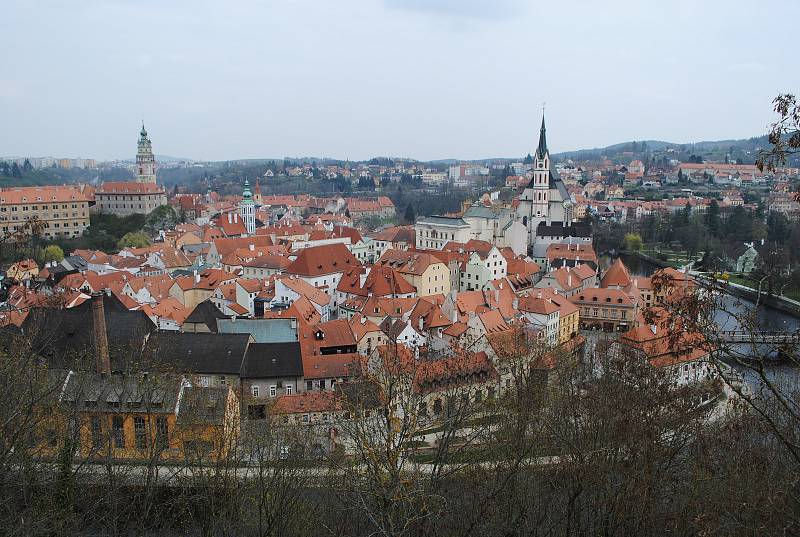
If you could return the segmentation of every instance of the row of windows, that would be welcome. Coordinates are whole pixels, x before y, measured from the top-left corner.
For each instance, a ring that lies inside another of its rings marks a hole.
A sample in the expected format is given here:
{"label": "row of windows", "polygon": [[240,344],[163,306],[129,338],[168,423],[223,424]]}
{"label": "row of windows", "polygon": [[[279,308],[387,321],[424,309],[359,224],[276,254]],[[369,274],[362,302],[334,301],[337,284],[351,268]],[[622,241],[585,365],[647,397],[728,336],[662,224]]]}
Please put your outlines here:
{"label": "row of windows", "polygon": [[[31,206],[21,206],[21,210],[24,212],[29,210],[34,211],[42,210],[43,211],[50,209],[49,205],[43,205],[41,206],[35,205]],[[20,207],[16,206],[10,206],[11,212],[18,212]],[[3,206],[4,207],[0,207],[0,212],[7,212],[7,207]],[[68,204],[62,204],[60,209],[68,209]],[[78,204],[71,204],[71,209],[78,209]],[[60,207],[56,204],[53,204],[52,209],[56,210]],[[85,208],[85,204],[80,204],[81,208]]]}
{"label": "row of windows", "polygon": [[138,207],[134,204],[126,205],[128,204],[110,204],[104,205],[105,208],[126,209],[134,209],[139,208],[137,209],[150,208],[154,208],[157,206],[154,204],[144,204],[138,203]]}
{"label": "row of windows", "polygon": [[585,316],[598,317],[600,312],[603,318],[616,318],[619,316],[620,319],[627,319],[627,314],[628,312],[624,310],[620,312],[616,309],[612,309],[602,308],[601,313],[597,308],[582,308],[581,313]]}
{"label": "row of windows", "polygon": [[97,194],[98,201],[120,201],[143,200],[158,200],[164,196],[162,195],[117,195]]}
{"label": "row of windows", "polygon": [[448,234],[449,236],[449,240],[455,240],[455,233],[438,232],[435,230],[422,230],[422,236],[427,237],[448,240]]}
{"label": "row of windows", "polygon": [[[148,446],[148,438],[147,417],[143,416],[133,416],[134,428],[134,445],[137,450],[145,450]],[[112,434],[113,444],[115,448],[125,448],[127,444],[124,424],[126,418],[122,416],[114,416],[112,419]],[[156,430],[155,447],[162,449],[168,447],[169,441],[169,425],[166,417],[162,416],[157,416],[155,422]],[[103,442],[103,428],[100,416],[92,416],[90,423],[92,445],[99,448]]]}
{"label": "row of windows", "polygon": [[[256,398],[261,397],[260,388],[258,385],[252,385],[251,390],[252,396]],[[268,388],[268,392],[270,397],[277,397],[277,385],[270,385]],[[288,384],[285,388],[285,395],[293,395],[293,386]]]}

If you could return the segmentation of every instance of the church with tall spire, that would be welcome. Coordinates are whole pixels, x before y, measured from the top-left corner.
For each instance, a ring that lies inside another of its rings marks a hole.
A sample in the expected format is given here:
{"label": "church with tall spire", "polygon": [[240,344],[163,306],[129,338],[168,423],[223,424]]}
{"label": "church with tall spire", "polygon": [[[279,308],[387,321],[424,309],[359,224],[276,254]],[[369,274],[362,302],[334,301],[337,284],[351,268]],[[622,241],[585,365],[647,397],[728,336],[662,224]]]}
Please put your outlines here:
{"label": "church with tall spire", "polygon": [[566,227],[573,224],[573,205],[570,195],[560,177],[554,173],[547,144],[545,119],[543,114],[541,123],[539,140],[533,161],[532,178],[518,198],[517,214],[526,230],[528,248],[530,252],[537,241],[537,235],[543,235],[541,226],[548,227]]}
{"label": "church with tall spire", "polygon": [[137,182],[155,184],[156,180],[155,159],[152,150],[152,145],[147,132],[143,122],[140,134],[136,158],[137,174]]}

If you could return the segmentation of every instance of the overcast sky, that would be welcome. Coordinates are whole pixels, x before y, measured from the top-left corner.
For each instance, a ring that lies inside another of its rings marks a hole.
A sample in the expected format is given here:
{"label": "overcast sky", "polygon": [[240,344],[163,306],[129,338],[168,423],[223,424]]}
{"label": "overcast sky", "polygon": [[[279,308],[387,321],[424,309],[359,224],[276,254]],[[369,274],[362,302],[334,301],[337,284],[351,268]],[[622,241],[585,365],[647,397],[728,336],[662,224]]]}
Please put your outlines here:
{"label": "overcast sky", "polygon": [[0,155],[133,158],[140,120],[144,119],[157,154],[212,160],[313,155],[355,159],[386,155],[423,159],[519,156],[533,150],[537,142],[542,102],[546,102],[550,151],[597,147],[634,139],[659,139],[680,142],[747,137],[764,133],[773,116],[770,101],[779,92],[800,92],[800,71],[796,51],[800,1],[676,0],[665,1],[533,0],[2,0],[0,23]]}

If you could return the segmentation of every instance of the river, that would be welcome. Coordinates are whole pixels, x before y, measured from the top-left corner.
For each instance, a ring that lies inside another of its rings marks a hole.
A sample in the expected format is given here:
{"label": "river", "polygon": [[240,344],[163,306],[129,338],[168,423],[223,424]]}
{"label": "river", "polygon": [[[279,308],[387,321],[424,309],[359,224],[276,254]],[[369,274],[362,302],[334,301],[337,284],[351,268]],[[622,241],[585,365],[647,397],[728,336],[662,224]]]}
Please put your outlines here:
{"label": "river", "polygon": [[[794,331],[800,328],[800,318],[779,310],[763,306],[759,306],[755,311],[755,322],[760,330],[769,331]],[[715,319],[721,330],[735,330],[742,328],[731,315],[742,316],[747,312],[755,309],[756,305],[752,301],[731,296],[726,294],[721,300],[720,308]],[[622,259],[632,276],[650,276],[660,267],[648,261],[635,256],[621,255]],[[607,264],[614,260],[607,256],[600,260]]]}
{"label": "river", "polygon": [[[720,300],[720,306],[715,315],[715,321],[721,330],[742,330],[742,325],[737,319],[745,316],[750,311],[754,321],[759,330],[793,332],[800,329],[800,318],[785,312],[762,305],[758,306],[752,301],[724,294]],[[767,374],[773,382],[794,387],[800,385],[800,370],[795,363],[789,360],[777,361],[770,360]],[[635,256],[621,255],[622,259],[632,276],[650,276],[660,267],[648,261]],[[724,360],[742,375],[752,391],[758,391],[762,383],[753,370],[744,365],[733,360]],[[747,355],[773,355],[777,354],[772,346],[766,345],[756,349],[746,345],[731,346],[734,351]],[[600,258],[606,267],[614,260],[608,256]]]}

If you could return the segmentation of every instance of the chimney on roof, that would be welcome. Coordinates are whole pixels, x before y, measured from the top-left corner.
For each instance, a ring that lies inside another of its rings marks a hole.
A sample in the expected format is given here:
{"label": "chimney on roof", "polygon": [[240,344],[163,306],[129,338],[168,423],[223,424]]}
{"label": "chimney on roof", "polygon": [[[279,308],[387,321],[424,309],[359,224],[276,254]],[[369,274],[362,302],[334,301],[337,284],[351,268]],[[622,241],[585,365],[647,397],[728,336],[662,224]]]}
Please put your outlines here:
{"label": "chimney on roof", "polygon": [[424,317],[421,315],[420,315],[418,324],[419,326],[419,331],[423,331],[424,329]]}
{"label": "chimney on roof", "polygon": [[195,283],[199,283],[201,278],[200,274],[196,271],[194,271],[194,273]]}
{"label": "chimney on roof", "polygon": [[455,324],[458,320],[457,310],[454,307],[451,312],[451,323]]}
{"label": "chimney on roof", "polygon": [[228,223],[231,224],[232,222],[232,216],[230,212],[227,213],[228,219]]}
{"label": "chimney on roof", "polygon": [[516,296],[512,301],[512,307],[514,310],[518,310],[519,306],[519,300]]}
{"label": "chimney on roof", "polygon": [[92,334],[93,338],[96,372],[104,374],[111,374],[110,360],[106,326],[104,308],[104,293],[100,292],[96,292],[91,294],[91,305],[93,325],[93,330]]}
{"label": "chimney on roof", "polygon": [[496,304],[500,302],[500,291],[496,289],[494,292],[494,296],[495,302]]}

